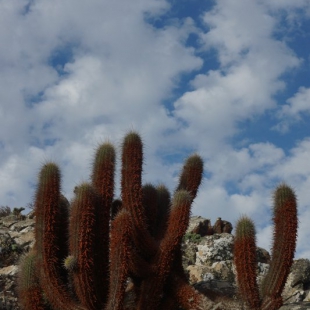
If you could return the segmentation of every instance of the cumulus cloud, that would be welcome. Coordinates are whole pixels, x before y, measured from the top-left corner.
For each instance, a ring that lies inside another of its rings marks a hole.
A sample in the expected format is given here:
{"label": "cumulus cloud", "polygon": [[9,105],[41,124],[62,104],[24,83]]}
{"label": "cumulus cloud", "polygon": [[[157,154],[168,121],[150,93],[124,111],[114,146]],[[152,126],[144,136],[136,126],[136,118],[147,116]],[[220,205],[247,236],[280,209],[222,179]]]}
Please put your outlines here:
{"label": "cumulus cloud", "polygon": [[275,129],[283,133],[289,132],[291,126],[299,122],[304,122],[305,118],[304,117],[310,114],[310,88],[300,87],[293,97],[292,97],[287,100],[287,104],[283,105],[279,111],[277,115],[280,120],[278,124],[274,126],[274,130]]}
{"label": "cumulus cloud", "polygon": [[[145,143],[145,158],[143,178],[145,182],[165,183],[171,191],[175,189],[183,160],[192,152],[197,151],[205,161],[205,171],[203,183],[193,207],[193,212],[214,220],[219,216],[234,223],[241,214],[251,215],[257,225],[259,245],[269,247],[271,227],[270,211],[272,190],[278,182],[285,180],[296,189],[301,219],[298,255],[309,255],[306,236],[310,178],[307,159],[310,149],[309,134],[304,134],[289,145],[280,145],[277,140],[261,135],[251,136],[244,123],[258,120],[270,113],[277,115],[281,126],[308,119],[309,90],[306,85],[290,92],[283,102],[277,101],[277,95],[284,94],[288,87],[286,75],[297,72],[304,61],[289,43],[290,33],[300,27],[310,7],[305,0],[290,2],[283,0],[262,1],[218,0],[199,16],[170,16],[177,3],[162,0],[132,1],[117,0],[113,2],[89,0],[41,1],[13,0],[8,3],[0,3],[0,59],[0,146],[2,153],[0,164],[0,196],[2,205],[19,206],[31,202],[39,166],[48,159],[59,163],[63,177],[63,191],[69,199],[76,184],[88,179],[96,145],[108,139],[114,143],[120,156],[120,144],[125,133],[131,129],[139,131]],[[208,66],[210,52],[217,62]],[[119,184],[115,194],[119,196]]]}

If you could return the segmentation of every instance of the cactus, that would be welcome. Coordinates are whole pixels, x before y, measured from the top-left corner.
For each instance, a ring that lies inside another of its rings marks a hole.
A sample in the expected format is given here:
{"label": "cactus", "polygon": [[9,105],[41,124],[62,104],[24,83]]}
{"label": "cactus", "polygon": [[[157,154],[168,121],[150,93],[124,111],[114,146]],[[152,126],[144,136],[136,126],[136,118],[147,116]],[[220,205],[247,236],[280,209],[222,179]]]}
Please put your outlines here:
{"label": "cactus", "polygon": [[254,224],[252,220],[244,216],[239,219],[236,226],[236,235],[234,245],[234,261],[236,268],[237,276],[237,280],[239,292],[242,298],[249,306],[251,310],[260,310],[260,299],[258,286],[256,282],[256,241],[255,228]]}
{"label": "cactus", "polygon": [[142,286],[141,293],[141,297],[139,301],[137,309],[139,310],[146,309],[144,310],[158,309],[160,302],[160,297],[163,291],[164,285],[168,276],[171,272],[172,265],[174,260],[175,251],[180,243],[185,232],[189,222],[189,218],[191,202],[191,198],[190,193],[184,190],[181,190],[176,192],[173,199],[172,206],[167,229],[165,236],[160,244],[160,249],[155,258],[155,272],[150,281],[145,281]]}
{"label": "cactus", "polygon": [[[191,205],[197,194],[203,173],[203,161],[196,153],[189,157],[184,164],[176,189],[172,197],[165,186],[142,185],[143,145],[140,136],[134,132],[130,132],[124,139],[122,146],[121,191],[121,200],[114,198],[115,150],[111,143],[105,143],[98,147],[94,160],[90,183],[83,183],[74,189],[75,196],[70,205],[61,192],[61,171],[55,163],[46,163],[41,170],[35,197],[35,244],[33,250],[21,263],[20,274],[24,280],[19,283],[20,300],[24,310],[47,310],[61,309],[76,310],[123,310],[125,306],[126,287],[128,278],[132,279],[132,285],[129,291],[134,293],[136,310],[176,310],[179,306],[186,310],[226,309],[223,301],[219,304],[199,293],[188,284],[182,265],[181,243],[189,222]],[[235,249],[235,259],[241,296],[246,300],[251,309],[277,309],[282,302],[280,295],[292,261],[295,248],[297,225],[296,200],[293,191],[283,183],[275,192],[274,214],[275,228],[271,267],[264,283],[260,297],[255,279],[255,229],[253,224],[248,218],[243,218],[238,222]]]}
{"label": "cactus", "polygon": [[[41,170],[39,177],[39,182],[35,198],[35,213],[36,217],[35,234],[35,241],[34,250],[36,253],[36,267],[39,272],[39,276],[40,285],[51,307],[57,309],[80,310],[85,309],[78,304],[72,299],[63,279],[62,264],[63,257],[61,256],[62,252],[59,245],[59,240],[64,237],[60,235],[62,231],[62,227],[60,226],[62,222],[60,209],[62,205],[60,189],[61,185],[61,177],[59,167],[54,163],[46,163]],[[33,308],[24,308],[28,310]]]}
{"label": "cactus", "polygon": [[263,280],[259,293],[256,282],[255,239],[255,230],[253,222],[245,216],[238,221],[236,230],[235,251],[235,262],[240,295],[241,295],[251,309],[268,310],[276,310],[280,308],[283,303],[281,295],[291,267],[293,263],[294,254],[296,246],[297,230],[298,226],[296,197],[294,191],[287,185],[283,183],[278,186],[274,192],[273,219],[274,223],[273,244],[271,254],[271,263],[267,274]]}
{"label": "cactus", "polygon": [[71,259],[77,260],[72,272],[74,289],[77,296],[83,306],[88,309],[97,309],[99,300],[96,290],[95,276],[96,272],[94,259],[95,255],[95,240],[96,227],[95,223],[100,201],[99,196],[90,184],[84,183],[78,187],[76,196],[72,203],[69,230],[69,251]]}
{"label": "cactus", "polygon": [[274,192],[273,219],[274,223],[273,244],[271,254],[271,261],[269,270],[262,284],[262,295],[263,301],[262,306],[262,310],[273,309],[278,309],[282,304],[281,294],[292,265],[295,251],[298,225],[297,212],[297,205],[295,193],[289,186],[283,183],[278,186]]}
{"label": "cactus", "polygon": [[27,256],[21,258],[20,267],[21,271],[19,275],[18,282],[18,293],[21,303],[23,304],[25,309],[41,310],[45,310],[46,306],[42,295],[42,291],[40,286],[38,277],[35,266],[36,254],[33,250],[26,255]]}
{"label": "cactus", "polygon": [[102,236],[95,243],[95,251],[94,264],[97,266],[94,280],[96,283],[96,287],[100,288],[97,294],[98,302],[102,308],[106,302],[108,291],[108,283],[107,279],[109,274],[109,227],[111,211],[111,206],[113,201],[114,193],[115,158],[116,156],[114,146],[110,143],[106,142],[98,147],[93,165],[93,169],[91,178],[93,187],[99,193],[100,201],[101,199],[100,205],[97,209],[96,221],[97,220],[95,235]]}
{"label": "cactus", "polygon": [[[74,189],[75,196],[70,207],[68,201],[61,194],[61,177],[59,167],[54,163],[46,163],[41,169],[35,200],[35,213],[36,217],[35,234],[36,241],[33,252],[28,260],[32,269],[30,273],[26,263],[21,264],[21,274],[31,274],[30,280],[35,284],[21,286],[20,300],[25,310],[67,309],[71,310],[123,310],[126,291],[126,284],[129,276],[133,282],[132,290],[136,296],[135,302],[138,309],[156,310],[167,304],[174,308],[179,305],[186,309],[199,310],[207,303],[210,310],[214,303],[196,291],[187,284],[184,271],[181,265],[181,242],[189,221],[191,204],[197,193],[201,181],[203,166],[201,158],[197,155],[190,156],[185,163],[178,185],[171,202],[169,191],[162,185],[155,187],[150,184],[142,185],[143,146],[140,136],[134,132],[130,132],[124,139],[122,147],[121,194],[122,200],[114,200],[115,150],[109,142],[98,147],[93,165],[91,183],[84,183]],[[185,299],[181,292],[186,292]]]}

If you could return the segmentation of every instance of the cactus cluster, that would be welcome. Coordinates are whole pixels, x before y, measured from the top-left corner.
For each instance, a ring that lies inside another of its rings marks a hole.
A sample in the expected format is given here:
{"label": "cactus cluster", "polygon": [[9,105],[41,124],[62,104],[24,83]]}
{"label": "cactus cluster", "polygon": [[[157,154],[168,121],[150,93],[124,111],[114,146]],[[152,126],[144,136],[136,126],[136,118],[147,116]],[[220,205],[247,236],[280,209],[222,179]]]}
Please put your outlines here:
{"label": "cactus cluster", "polygon": [[[191,205],[196,195],[202,178],[203,162],[197,154],[190,156],[184,164],[179,183],[172,197],[164,185],[154,186],[150,184],[142,185],[143,146],[140,136],[133,131],[125,136],[122,146],[121,169],[121,199],[114,200],[115,151],[112,144],[105,143],[99,147],[96,153],[91,174],[91,182],[81,184],[74,189],[75,196],[70,204],[61,193],[61,173],[57,165],[52,162],[45,163],[40,172],[34,203],[36,220],[35,229],[35,246],[22,261],[20,265],[19,296],[21,307],[26,310],[102,310],[115,310],[128,309],[124,299],[131,293],[135,296],[133,309],[141,310],[174,309],[214,309],[214,303],[193,289],[188,283],[182,266],[181,243],[189,222]],[[127,287],[128,278],[134,285]]]}
{"label": "cactus cluster", "polygon": [[[196,196],[203,175],[203,161],[199,155],[194,154],[187,159],[180,174],[179,182],[172,196],[164,185],[142,184],[143,146],[140,136],[134,132],[129,132],[125,137],[122,144],[121,167],[121,199],[114,199],[116,151],[111,143],[105,143],[99,146],[95,155],[90,181],[82,183],[74,189],[74,197],[70,204],[61,193],[61,173],[57,165],[52,162],[45,163],[40,172],[34,201],[36,221],[35,226],[35,246],[20,262],[20,274],[18,287],[20,304],[24,310],[173,310],[213,310],[236,309],[231,301],[223,297],[218,298],[211,291],[205,296],[197,292],[188,282],[182,263],[181,244],[189,222],[192,203]],[[256,282],[255,226],[248,217],[242,217],[237,223],[234,256],[240,295],[250,310],[276,310],[282,305],[281,293],[291,266],[295,249],[297,229],[297,214],[295,193],[283,183],[275,190],[274,203],[274,242],[270,269],[260,290]],[[223,222],[219,219],[217,225],[221,229]],[[132,297],[128,303],[128,296]]]}
{"label": "cactus cluster", "polygon": [[283,303],[281,295],[293,262],[294,254],[296,246],[297,230],[298,226],[296,197],[294,191],[287,185],[283,183],[276,188],[273,199],[273,217],[274,225],[270,267],[260,287],[259,288],[256,279],[256,240],[254,223],[246,216],[241,217],[237,223],[236,230],[236,236],[234,246],[234,258],[237,274],[237,280],[240,296],[251,310],[275,310],[280,308]]}

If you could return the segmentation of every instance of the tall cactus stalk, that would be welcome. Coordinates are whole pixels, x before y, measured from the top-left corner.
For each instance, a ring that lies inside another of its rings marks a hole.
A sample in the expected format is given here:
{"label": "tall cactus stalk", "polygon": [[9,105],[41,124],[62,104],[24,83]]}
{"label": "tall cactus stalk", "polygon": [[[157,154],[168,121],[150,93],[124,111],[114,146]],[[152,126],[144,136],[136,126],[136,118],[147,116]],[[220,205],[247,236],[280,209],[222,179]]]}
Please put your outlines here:
{"label": "tall cactus stalk", "polygon": [[23,257],[20,266],[21,271],[19,275],[18,282],[18,292],[21,304],[22,304],[25,310],[46,310],[46,305],[43,298],[42,293],[37,273],[35,259],[36,261],[36,252],[32,251],[26,255],[28,256]]}
{"label": "tall cactus stalk", "polygon": [[95,275],[97,271],[95,268],[94,255],[95,257],[95,238],[96,228],[95,224],[97,212],[100,203],[99,196],[89,184],[83,183],[76,189],[76,196],[72,203],[70,219],[69,234],[69,246],[70,256],[75,260],[76,264],[72,269],[74,290],[79,300],[84,307],[90,310],[98,309],[99,298],[96,290]]}
{"label": "tall cactus stalk", "polygon": [[128,277],[129,271],[129,265],[130,261],[129,256],[130,233],[132,224],[128,211],[124,210],[121,210],[113,221],[112,223],[111,234],[110,271],[111,271],[109,279],[110,287],[108,302],[104,310],[122,310],[124,305],[123,305],[125,294],[126,285],[126,281]]}
{"label": "tall cactus stalk", "polygon": [[193,154],[192,156],[188,157],[183,167],[183,169],[180,176],[179,183],[177,190],[183,189],[189,191],[192,197],[192,200],[194,200],[197,194],[199,186],[201,182],[203,173],[203,162],[201,158],[198,154]]}
{"label": "tall cactus stalk", "polygon": [[100,199],[100,204],[97,209],[96,214],[96,223],[95,225],[96,229],[95,234],[102,237],[95,242],[95,251],[94,264],[96,265],[95,282],[96,282],[98,303],[102,308],[106,302],[109,287],[107,279],[109,274],[109,249],[110,247],[109,230],[111,210],[114,196],[114,188],[115,166],[116,156],[114,146],[110,143],[106,142],[98,147],[95,157],[91,179],[92,179],[92,185],[99,195]]}
{"label": "tall cactus stalk", "polygon": [[[182,264],[181,242],[188,225],[192,203],[197,194],[203,176],[203,161],[196,153],[189,157],[184,164],[177,187],[172,198],[166,187],[162,185],[155,187],[150,184],[142,185],[143,145],[140,136],[133,131],[125,136],[122,146],[121,191],[121,200],[114,200],[115,149],[110,143],[105,143],[98,148],[93,165],[90,183],[84,183],[77,187],[75,192],[76,196],[69,207],[68,201],[61,194],[61,177],[59,167],[54,163],[46,163],[41,170],[35,198],[35,213],[36,217],[34,249],[21,265],[21,274],[25,279],[20,285],[20,299],[24,310],[122,310],[126,307],[125,302],[127,281],[130,276],[132,283],[130,292],[135,294],[135,310],[175,310],[180,307],[185,310],[232,309],[218,304],[195,290],[188,284]],[[237,254],[235,260],[241,293],[253,309],[257,309],[262,302],[261,310],[276,309],[282,301],[280,295],[292,261],[295,248],[297,225],[296,199],[292,190],[285,185],[280,185],[275,194],[274,219],[275,223],[274,242],[270,270],[262,290],[261,300],[257,301],[258,292],[255,283],[255,264],[254,260],[255,234],[254,226],[246,220],[238,224],[235,250]]]}
{"label": "tall cactus stalk", "polygon": [[277,187],[274,193],[273,218],[274,222],[273,243],[271,254],[271,261],[269,270],[262,284],[262,295],[263,299],[262,310],[272,309],[278,309],[282,304],[281,294],[292,265],[296,246],[297,232],[298,226],[296,197],[294,191],[287,185],[283,183]]}
{"label": "tall cactus stalk", "polygon": [[157,250],[157,245],[155,241],[152,237],[150,231],[148,230],[147,219],[143,205],[142,178],[143,152],[143,145],[140,136],[134,132],[130,132],[124,139],[122,150],[122,182],[121,187],[123,207],[130,212],[133,223],[132,237],[137,248],[141,250],[142,255],[149,257],[155,254]]}
{"label": "tall cactus stalk", "polygon": [[36,263],[36,267],[39,271],[39,278],[42,289],[51,306],[56,309],[81,310],[85,309],[73,300],[70,295],[63,280],[61,268],[62,264],[59,244],[60,228],[59,224],[60,216],[61,196],[60,192],[61,182],[61,178],[60,171],[57,165],[53,163],[48,163],[43,166],[39,176],[39,182],[36,193],[35,202],[35,211],[36,219],[35,234],[36,242],[34,247],[37,254]]}
{"label": "tall cactus stalk", "polygon": [[294,254],[296,246],[297,230],[298,226],[296,197],[294,191],[287,185],[283,183],[278,186],[274,192],[273,219],[274,223],[273,242],[270,266],[267,274],[263,280],[259,294],[256,283],[255,230],[253,222],[249,219],[244,217],[239,220],[237,225],[234,251],[238,285],[240,294],[251,309],[266,310],[276,310],[280,308],[283,303],[281,295],[293,262]]}
{"label": "tall cactus stalk", "polygon": [[154,260],[156,265],[155,272],[150,281],[145,281],[142,286],[140,300],[139,300],[137,309],[140,310],[144,309],[147,310],[157,310],[160,303],[161,295],[167,278],[171,271],[171,269],[175,256],[175,251],[177,247],[181,242],[182,238],[186,231],[189,221],[191,198],[190,194],[187,191],[181,190],[176,192],[174,196],[168,225],[167,232],[160,245],[159,251]]}
{"label": "tall cactus stalk", "polygon": [[260,302],[259,291],[258,286],[256,280],[256,269],[257,265],[256,256],[256,240],[255,229],[254,224],[252,220],[244,216],[239,219],[236,226],[236,235],[234,243],[234,260],[236,268],[237,274],[237,281],[240,295],[250,308],[252,310],[260,310]]}

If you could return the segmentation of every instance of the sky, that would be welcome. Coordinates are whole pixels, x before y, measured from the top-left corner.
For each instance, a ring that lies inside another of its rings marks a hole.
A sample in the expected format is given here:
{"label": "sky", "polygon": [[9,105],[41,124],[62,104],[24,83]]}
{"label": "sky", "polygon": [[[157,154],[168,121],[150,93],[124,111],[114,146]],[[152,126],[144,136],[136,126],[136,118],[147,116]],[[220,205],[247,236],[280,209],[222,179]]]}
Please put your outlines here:
{"label": "sky", "polygon": [[[45,161],[55,161],[62,171],[62,191],[68,199],[72,199],[74,186],[89,179],[95,149],[101,142],[110,141],[115,145],[119,157],[123,136],[131,130],[138,131],[144,142],[143,182],[164,183],[171,191],[175,189],[183,161],[194,152],[200,154],[204,161],[204,179],[192,207],[192,215],[200,215],[214,222],[219,217],[234,224],[241,215],[247,215],[255,221],[258,246],[269,250],[272,243],[272,193],[278,184],[285,182],[294,189],[298,200],[299,225],[296,258],[310,258],[310,0],[216,0],[212,1],[192,0],[52,0],[0,0],[0,206],[24,207],[33,201],[38,172]],[[117,169],[116,198],[119,193],[119,164]]]}

